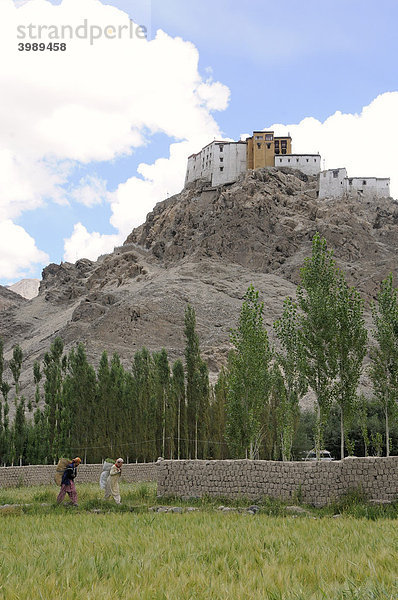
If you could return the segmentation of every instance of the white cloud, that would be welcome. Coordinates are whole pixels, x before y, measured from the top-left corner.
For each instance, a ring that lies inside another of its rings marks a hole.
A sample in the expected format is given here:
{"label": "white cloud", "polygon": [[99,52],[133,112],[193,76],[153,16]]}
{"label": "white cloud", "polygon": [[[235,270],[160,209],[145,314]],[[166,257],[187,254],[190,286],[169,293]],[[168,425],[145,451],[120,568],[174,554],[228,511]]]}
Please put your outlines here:
{"label": "white cloud", "polygon": [[388,92],[378,96],[358,114],[345,114],[339,111],[327,118],[323,123],[311,117],[303,120],[299,123],[286,125],[274,124],[266,129],[273,129],[280,134],[291,133],[293,145],[293,152],[300,153],[319,151],[326,168],[346,167],[349,176],[364,176],[391,177],[391,183],[390,192],[393,197],[398,198],[398,177],[396,169],[397,156],[396,143],[398,136],[398,92]]}
{"label": "white cloud", "polygon": [[70,195],[75,201],[87,207],[91,207],[100,204],[104,201],[109,201],[111,196],[107,189],[107,184],[105,180],[92,176],[86,176],[80,180],[79,185],[73,189]]}
{"label": "white cloud", "polygon": [[48,255],[37,248],[34,239],[20,226],[16,225],[10,220],[0,221],[0,278],[9,279],[13,279],[25,277],[31,273],[34,266],[38,264],[43,265],[47,263],[49,259]]}
{"label": "white cloud", "polygon": [[120,235],[109,235],[96,232],[89,233],[85,227],[79,222],[74,226],[74,230],[71,237],[65,241],[64,249],[65,249],[64,257],[65,261],[74,262],[80,258],[86,258],[94,260],[102,254],[111,252],[115,247],[121,243],[122,239]]}
{"label": "white cloud", "polygon": [[[147,143],[153,133],[162,133],[181,143],[183,148],[195,150],[221,132],[210,111],[225,109],[229,98],[229,89],[220,83],[202,79],[198,71],[198,52],[192,44],[158,31],[155,40],[131,39],[126,35],[120,39],[99,39],[91,46],[89,41],[80,39],[66,40],[67,52],[18,52],[17,42],[49,40],[17,40],[17,26],[34,25],[34,34],[38,33],[37,25],[71,25],[73,30],[87,19],[89,26],[127,26],[130,22],[126,13],[96,0],[64,0],[58,7],[45,0],[31,0],[25,3],[0,0],[0,53],[8,59],[1,62],[0,85],[2,92],[0,110],[0,219],[15,218],[24,211],[34,209],[49,201],[66,202],[65,190],[74,164],[113,160],[122,155],[131,154],[135,148]],[[152,167],[142,166],[140,171],[157,173],[149,184],[152,194],[145,190],[142,200],[135,197],[130,206],[129,220],[120,226],[124,232],[129,222],[137,222],[138,217],[131,213],[143,214],[142,207],[154,203],[154,194],[163,197],[161,182],[167,180],[170,190],[176,191],[184,171],[181,151],[171,149],[171,160],[158,162]],[[107,195],[104,186],[93,180],[84,183],[70,195],[69,199],[91,206]],[[73,232],[66,254],[79,256],[79,247],[72,251],[70,244],[82,242],[81,252],[87,252],[87,239]],[[121,199],[116,196],[114,221],[119,223]],[[98,237],[85,231],[94,238],[93,247],[98,245]],[[107,247],[107,236],[99,237]]]}

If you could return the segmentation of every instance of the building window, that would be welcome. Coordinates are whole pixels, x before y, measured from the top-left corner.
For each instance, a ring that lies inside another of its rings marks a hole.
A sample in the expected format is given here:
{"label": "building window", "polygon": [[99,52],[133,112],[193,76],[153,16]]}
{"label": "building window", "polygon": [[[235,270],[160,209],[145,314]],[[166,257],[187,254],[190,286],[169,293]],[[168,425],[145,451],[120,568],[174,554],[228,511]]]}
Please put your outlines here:
{"label": "building window", "polygon": [[266,134],[265,136],[265,140],[268,141],[272,141],[273,139],[273,135],[271,134]]}
{"label": "building window", "polygon": [[352,185],[352,178],[350,178],[349,181],[349,185]]}
{"label": "building window", "polygon": [[317,161],[316,157],[314,160],[315,164]]}
{"label": "building window", "polygon": [[271,144],[269,143],[267,143],[267,148],[270,149],[271,148]]}
{"label": "building window", "polygon": [[262,141],[263,137],[262,135],[257,135],[259,136],[255,136],[255,137],[256,140],[260,140],[261,139]]}
{"label": "building window", "polygon": [[309,161],[308,157],[306,160],[307,164]]}
{"label": "building window", "polygon": [[297,157],[296,162],[299,163],[299,159]]}
{"label": "building window", "polygon": [[219,146],[220,152],[223,152],[223,146],[221,145]]}
{"label": "building window", "polygon": [[290,162],[290,157],[288,160],[289,164]]}
{"label": "building window", "polygon": [[337,178],[338,176],[338,171],[333,171],[333,178]]}
{"label": "building window", "polygon": [[281,154],[280,153],[279,147],[277,150],[275,147],[275,154],[277,155]]}
{"label": "building window", "polygon": [[363,185],[367,185],[367,184],[366,180],[363,180]]}
{"label": "building window", "polygon": [[286,148],[282,148],[282,154],[286,154],[287,152]]}
{"label": "building window", "polygon": [[223,157],[220,157],[220,162],[223,162],[224,158],[223,160]]}
{"label": "building window", "polygon": [[222,165],[220,168],[220,172],[221,172],[225,169],[224,168]]}
{"label": "building window", "polygon": [[261,143],[257,143],[258,150],[259,149],[261,149]]}
{"label": "building window", "polygon": [[287,146],[287,141],[285,140],[281,140],[281,146],[282,148],[286,148]]}

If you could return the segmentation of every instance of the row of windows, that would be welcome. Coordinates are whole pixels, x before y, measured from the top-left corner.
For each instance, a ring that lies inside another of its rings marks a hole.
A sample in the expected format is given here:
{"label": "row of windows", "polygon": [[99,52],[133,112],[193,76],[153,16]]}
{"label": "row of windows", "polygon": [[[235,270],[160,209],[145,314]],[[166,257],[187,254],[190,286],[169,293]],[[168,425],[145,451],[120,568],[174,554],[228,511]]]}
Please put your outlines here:
{"label": "row of windows", "polygon": [[[296,158],[296,162],[299,163],[299,158]],[[289,157],[288,160],[289,164],[291,161],[291,160]],[[317,161],[317,160],[315,157],[314,160],[315,164]],[[307,164],[309,161],[308,157],[306,160]],[[282,159],[278,159],[280,160],[280,163],[282,163]]]}
{"label": "row of windows", "polygon": [[265,136],[261,135],[257,135],[255,136],[255,140],[261,140],[265,139],[267,141],[272,141],[273,139],[273,134],[265,134]]}

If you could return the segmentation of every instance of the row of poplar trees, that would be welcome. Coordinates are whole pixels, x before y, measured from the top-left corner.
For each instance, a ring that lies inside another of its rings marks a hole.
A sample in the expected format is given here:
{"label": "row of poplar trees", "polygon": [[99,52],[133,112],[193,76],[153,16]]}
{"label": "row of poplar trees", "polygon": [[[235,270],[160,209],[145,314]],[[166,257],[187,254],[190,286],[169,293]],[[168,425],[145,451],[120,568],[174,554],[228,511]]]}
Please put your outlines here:
{"label": "row of poplar trees", "polygon": [[[123,456],[135,461],[151,461],[160,456],[171,458],[201,458],[214,453],[208,441],[216,433],[209,423],[219,422],[218,416],[212,413],[218,410],[217,402],[211,402],[210,398],[215,392],[210,388],[208,369],[200,355],[199,340],[196,330],[196,318],[194,308],[188,304],[185,313],[185,367],[181,359],[170,365],[166,350],[150,353],[145,347],[134,354],[131,369],[125,369],[116,353],[109,359],[106,351],[102,354],[97,372],[88,361],[83,343],[65,354],[63,340],[56,338],[41,363],[35,362],[33,372],[35,388],[35,400],[27,402],[20,394],[19,380],[22,367],[23,354],[19,345],[14,347],[13,356],[8,365],[12,375],[12,383],[5,381],[3,345],[0,339],[0,388],[2,395],[0,406],[0,463],[5,464],[52,463],[62,456],[80,455],[86,462],[97,462],[107,457]],[[14,388],[15,419],[11,426],[9,419],[9,391]]]}
{"label": "row of poplar trees", "polygon": [[[315,422],[312,441],[318,456],[323,444],[323,432],[332,408],[340,414],[340,456],[354,453],[354,441],[349,437],[353,425],[360,426],[366,455],[371,434],[366,417],[366,399],[357,393],[365,356],[369,350],[370,363],[368,370],[373,386],[372,393],[384,414],[386,455],[390,453],[390,420],[396,417],[398,394],[398,301],[391,274],[382,282],[377,302],[372,305],[374,339],[370,350],[364,316],[364,303],[358,291],[348,285],[343,272],[338,269],[324,239],[316,234],[313,240],[311,257],[305,260],[296,299],[285,298],[281,317],[273,325],[272,340],[263,323],[263,305],[256,290],[250,285],[244,298],[237,326],[230,334],[232,347],[226,368],[222,369],[216,385],[210,386],[207,366],[201,357],[194,308],[188,304],[185,313],[185,361],[177,360],[171,366],[165,349],[151,354],[145,347],[134,355],[131,368],[125,369],[116,353],[111,359],[103,352],[97,371],[88,361],[84,346],[80,344],[66,355],[61,338],[55,339],[41,364],[36,362],[33,369],[35,396],[27,402],[19,392],[23,355],[18,344],[8,365],[12,377],[10,382],[6,380],[2,344],[0,339],[0,460],[2,464],[50,463],[62,456],[80,455],[86,462],[98,462],[107,457],[122,456],[132,461],[153,461],[159,456],[170,458],[268,458],[291,460],[294,439],[300,420],[299,402],[310,389],[315,399]],[[12,390],[15,415],[12,425],[9,418],[9,395]]]}

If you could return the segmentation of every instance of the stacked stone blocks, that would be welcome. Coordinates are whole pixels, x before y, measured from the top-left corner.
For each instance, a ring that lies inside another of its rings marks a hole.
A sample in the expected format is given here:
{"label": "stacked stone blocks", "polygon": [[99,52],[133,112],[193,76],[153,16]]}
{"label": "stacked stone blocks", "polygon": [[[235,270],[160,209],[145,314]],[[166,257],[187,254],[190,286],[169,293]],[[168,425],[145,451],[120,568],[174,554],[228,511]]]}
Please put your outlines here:
{"label": "stacked stone blocks", "polygon": [[348,458],[341,461],[313,461],[291,462],[238,460],[216,461],[164,461],[159,465],[158,478],[158,495],[186,497],[221,496],[235,498],[242,497],[257,500],[267,496],[287,501],[296,500],[319,507],[339,499],[350,491],[360,489],[369,501],[392,501],[398,498],[398,457],[380,458],[370,458]]}
{"label": "stacked stone blocks", "polygon": [[[30,465],[32,466],[10,467],[4,467],[0,468],[0,488],[14,487],[20,485],[24,486],[54,484],[54,478],[56,467],[53,465]],[[123,465],[123,480],[129,483],[143,481],[148,482],[153,481],[157,481],[157,463],[133,463]],[[100,475],[102,471],[102,464],[81,464],[78,469],[77,483],[98,483]]]}

